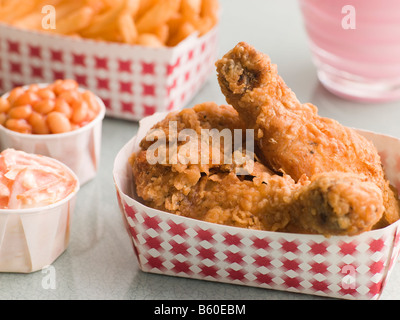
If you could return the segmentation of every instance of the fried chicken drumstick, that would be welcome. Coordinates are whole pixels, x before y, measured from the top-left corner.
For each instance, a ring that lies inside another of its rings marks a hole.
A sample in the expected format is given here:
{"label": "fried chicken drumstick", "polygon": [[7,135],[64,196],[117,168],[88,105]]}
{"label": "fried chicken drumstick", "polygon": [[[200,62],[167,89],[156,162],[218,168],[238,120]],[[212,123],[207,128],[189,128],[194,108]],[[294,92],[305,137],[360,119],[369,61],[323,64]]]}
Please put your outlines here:
{"label": "fried chicken drumstick", "polygon": [[[268,169],[256,159],[252,171],[245,176],[237,175],[234,170],[234,164],[212,163],[210,158],[208,163],[165,163],[149,164],[147,154],[157,140],[146,137],[141,142],[141,151],[130,158],[137,194],[148,206],[176,214],[205,221],[234,226],[263,230],[308,233],[317,233],[327,235],[357,234],[370,229],[381,217],[384,210],[381,190],[374,184],[352,173],[323,172],[315,175],[310,179],[304,177],[294,181],[288,174],[278,175]],[[167,138],[166,148],[172,147],[169,142],[171,121],[175,121],[179,132],[185,129],[192,129],[198,133],[203,129],[235,129],[244,130],[244,124],[235,110],[230,106],[218,106],[213,103],[205,103],[183,111],[171,113],[152,128],[162,130]],[[191,141],[181,141],[177,149],[182,148]]]}
{"label": "fried chicken drumstick", "polygon": [[[296,181],[304,175],[312,179],[315,175],[327,172],[332,172],[332,178],[336,175],[338,180],[345,173],[352,173],[358,176],[360,181],[369,181],[374,184],[382,191],[384,210],[383,217],[375,227],[381,227],[399,220],[399,210],[398,199],[385,177],[378,153],[372,143],[351,129],[343,126],[334,120],[325,118],[319,116],[316,107],[308,103],[303,104],[299,102],[295,95],[287,86],[278,74],[276,65],[272,64],[268,56],[257,51],[245,42],[237,45],[221,59],[216,63],[219,83],[228,103],[236,109],[248,128],[255,128],[255,137],[260,151],[259,155],[267,166],[276,172],[283,172],[289,175]],[[369,198],[360,198],[359,201],[366,203]]]}

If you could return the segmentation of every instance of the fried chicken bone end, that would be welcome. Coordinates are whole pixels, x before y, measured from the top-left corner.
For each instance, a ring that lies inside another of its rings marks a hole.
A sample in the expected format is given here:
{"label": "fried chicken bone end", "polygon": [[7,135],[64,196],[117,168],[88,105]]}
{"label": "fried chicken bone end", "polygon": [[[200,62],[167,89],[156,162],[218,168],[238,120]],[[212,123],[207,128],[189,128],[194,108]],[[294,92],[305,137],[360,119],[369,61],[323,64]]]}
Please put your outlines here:
{"label": "fried chicken bone end", "polygon": [[[338,174],[334,172],[325,172],[308,179],[304,176],[296,182],[287,174],[279,175],[270,170],[256,159],[252,171],[245,176],[236,174],[233,164],[229,165],[222,163],[163,163],[149,164],[148,153],[155,141],[146,138],[141,141],[141,150],[133,155],[130,160],[132,167],[136,192],[145,204],[153,208],[204,221],[233,226],[261,230],[306,233],[315,233],[327,235],[357,234],[371,228],[381,217],[384,209],[381,190],[373,183],[366,181],[361,181],[359,176],[351,173]],[[179,133],[188,128],[198,132],[202,129],[215,129],[244,130],[244,124],[235,110],[230,106],[219,106],[213,103],[204,103],[193,108],[171,113],[163,120],[153,127],[166,133],[168,149],[171,144],[168,138],[169,123],[175,120]],[[187,148],[188,141],[183,141],[177,146],[178,151]],[[224,151],[219,149],[215,152]]]}
{"label": "fried chicken bone end", "polygon": [[[340,124],[332,119],[320,117],[317,112],[317,107],[309,103],[302,104],[278,74],[276,65],[272,64],[270,58],[246,43],[241,42],[219,60],[216,64],[220,87],[227,100],[238,112],[247,127],[255,130],[255,137],[259,150],[259,155],[263,162],[275,172],[283,172],[289,175],[296,181],[305,176],[311,179],[316,175],[329,172],[340,181],[345,173],[351,173],[359,176],[353,183],[349,190],[340,192],[344,195],[357,189],[366,191],[364,187],[367,182],[375,184],[382,192],[384,210],[381,219],[370,221],[369,225],[374,224],[374,228],[383,227],[394,222],[399,219],[399,206],[397,192],[390,186],[389,182],[385,177],[380,158],[373,144],[355,131]],[[356,195],[357,200],[361,202],[357,208],[361,210],[356,213],[356,207],[349,208],[354,217],[359,216],[360,222],[365,219],[362,203],[368,203],[370,195],[366,192]],[[323,212],[326,206],[321,202],[321,207],[308,210],[305,214],[312,215],[316,212]],[[315,200],[320,196],[314,194]],[[366,224],[365,231],[370,229]]]}

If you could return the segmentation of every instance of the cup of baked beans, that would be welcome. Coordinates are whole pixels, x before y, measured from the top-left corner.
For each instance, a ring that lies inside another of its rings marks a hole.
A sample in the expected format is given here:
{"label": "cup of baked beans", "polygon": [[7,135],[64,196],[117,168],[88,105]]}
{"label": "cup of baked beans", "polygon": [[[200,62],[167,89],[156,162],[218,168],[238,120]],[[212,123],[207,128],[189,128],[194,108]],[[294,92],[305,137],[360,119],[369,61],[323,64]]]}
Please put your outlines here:
{"label": "cup of baked beans", "polygon": [[0,145],[1,149],[11,148],[27,152],[51,157],[64,163],[78,176],[81,185],[96,177],[99,163],[101,145],[102,123],[105,116],[105,106],[101,99],[91,92],[80,87],[75,80],[66,79],[47,84],[33,84],[21,87],[17,87],[0,97]]}

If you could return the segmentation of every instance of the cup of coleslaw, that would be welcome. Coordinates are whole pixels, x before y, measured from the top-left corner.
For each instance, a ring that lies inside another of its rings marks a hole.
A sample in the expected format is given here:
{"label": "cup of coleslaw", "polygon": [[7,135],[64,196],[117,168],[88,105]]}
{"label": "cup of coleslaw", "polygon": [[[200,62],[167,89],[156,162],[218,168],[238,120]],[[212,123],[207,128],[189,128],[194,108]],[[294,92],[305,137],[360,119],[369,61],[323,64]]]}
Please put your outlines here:
{"label": "cup of coleslaw", "polygon": [[80,188],[79,181],[75,173],[64,164],[54,159],[13,149],[7,149],[0,153],[0,272],[30,273],[39,270],[53,263],[65,250],[69,243],[71,221],[77,194]]}

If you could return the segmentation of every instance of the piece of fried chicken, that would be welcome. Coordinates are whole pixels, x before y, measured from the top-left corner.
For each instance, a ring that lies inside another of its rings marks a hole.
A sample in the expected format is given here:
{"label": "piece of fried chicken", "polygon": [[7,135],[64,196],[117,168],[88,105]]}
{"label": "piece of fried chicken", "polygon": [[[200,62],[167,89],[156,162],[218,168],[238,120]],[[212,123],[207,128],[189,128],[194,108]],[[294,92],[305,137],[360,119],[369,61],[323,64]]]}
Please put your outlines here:
{"label": "piece of fried chicken", "polygon": [[[251,171],[246,175],[237,175],[235,169],[236,163],[212,162],[211,153],[208,160],[201,163],[170,163],[169,159],[164,163],[150,163],[148,153],[158,140],[151,136],[157,129],[166,134],[164,143],[167,149],[171,147],[170,140],[177,138],[171,135],[171,122],[175,122],[179,133],[186,129],[192,129],[200,135],[201,129],[216,129],[243,130],[244,126],[236,111],[231,106],[218,106],[213,103],[205,103],[183,111],[171,113],[162,121],[155,125],[146,138],[141,141],[141,151],[130,158],[137,194],[145,204],[153,208],[196,219],[233,226],[263,230],[308,233],[318,233],[326,235],[339,234],[356,234],[370,229],[381,217],[384,209],[381,190],[375,184],[362,180],[353,174],[322,173],[313,177],[311,181],[303,177],[296,183],[289,175],[276,175],[255,159]],[[187,148],[188,141],[179,141],[177,148],[177,153],[182,148]],[[223,152],[223,144],[213,152]]]}
{"label": "piece of fried chicken", "polygon": [[[381,227],[399,220],[399,207],[396,193],[392,189],[385,178],[379,155],[372,143],[351,129],[343,126],[335,120],[321,117],[317,113],[317,108],[309,103],[301,104],[277,73],[277,67],[271,63],[270,58],[242,41],[216,63],[219,83],[222,91],[228,101],[238,112],[248,127],[256,130],[256,138],[263,162],[276,172],[283,172],[289,175],[296,181],[305,174],[309,178],[317,174],[330,171],[355,173],[376,184],[382,191],[384,200],[385,212],[377,227]],[[361,202],[369,199],[360,199]]]}

